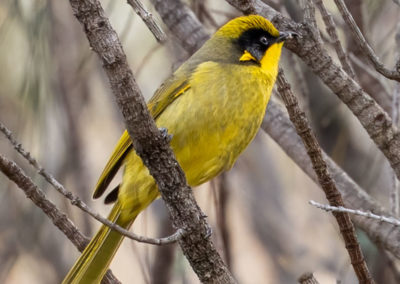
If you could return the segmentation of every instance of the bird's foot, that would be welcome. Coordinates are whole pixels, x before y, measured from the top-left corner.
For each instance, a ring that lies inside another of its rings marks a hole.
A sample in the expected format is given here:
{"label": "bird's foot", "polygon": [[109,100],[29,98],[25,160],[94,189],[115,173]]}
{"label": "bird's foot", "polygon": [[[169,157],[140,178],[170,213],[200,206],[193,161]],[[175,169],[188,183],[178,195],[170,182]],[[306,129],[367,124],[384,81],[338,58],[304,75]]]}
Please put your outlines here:
{"label": "bird's foot", "polygon": [[160,127],[159,130],[160,131],[163,138],[167,140],[166,141],[169,143],[172,140],[173,136],[173,135],[168,133],[168,129],[164,127]]}

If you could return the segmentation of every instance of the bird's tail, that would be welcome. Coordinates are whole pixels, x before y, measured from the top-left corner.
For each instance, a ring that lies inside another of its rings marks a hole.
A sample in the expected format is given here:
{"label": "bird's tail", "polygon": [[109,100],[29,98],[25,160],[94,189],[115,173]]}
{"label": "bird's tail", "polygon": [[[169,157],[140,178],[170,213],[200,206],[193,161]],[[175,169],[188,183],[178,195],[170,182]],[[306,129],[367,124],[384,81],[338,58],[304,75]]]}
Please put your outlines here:
{"label": "bird's tail", "polygon": [[[123,239],[123,236],[117,232],[104,225],[103,225],[87,246],[81,255],[62,282],[64,284],[76,284],[80,283],[85,284],[100,283],[109,266],[111,261],[120,245]],[[114,206],[108,218],[111,221],[126,229],[130,227],[137,215],[136,213],[133,218],[128,221],[124,220],[124,222],[120,217],[121,207],[118,201]]]}

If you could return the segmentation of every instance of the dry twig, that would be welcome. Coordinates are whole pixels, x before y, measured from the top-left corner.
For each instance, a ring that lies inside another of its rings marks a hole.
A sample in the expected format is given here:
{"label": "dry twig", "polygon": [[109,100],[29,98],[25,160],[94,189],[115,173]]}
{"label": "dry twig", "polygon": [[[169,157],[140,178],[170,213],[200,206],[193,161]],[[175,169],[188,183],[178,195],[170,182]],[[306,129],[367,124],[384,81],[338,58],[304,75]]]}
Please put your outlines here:
{"label": "dry twig", "polygon": [[328,212],[343,212],[360,216],[373,219],[378,221],[381,222],[385,222],[393,225],[399,228],[400,224],[400,220],[390,216],[389,217],[387,216],[377,215],[370,212],[365,212],[365,211],[346,208],[342,206],[334,206],[321,204],[310,199],[309,203],[314,206],[320,209],[324,210]]}
{"label": "dry twig", "polygon": [[147,11],[142,3],[138,0],[128,0],[127,2],[131,5],[133,9],[140,17],[147,26],[148,28],[153,34],[158,42],[163,43],[167,40],[167,37],[160,26],[157,23],[151,13]]}
{"label": "dry twig", "polygon": [[315,5],[317,6],[321,14],[325,24],[327,33],[328,33],[331,38],[339,60],[343,68],[349,75],[351,77],[354,79],[356,77],[353,69],[345,52],[339,39],[333,19],[332,15],[328,12],[322,0],[314,0]]}
{"label": "dry twig", "polygon": [[[290,85],[285,78],[282,70],[280,70],[277,80],[278,87],[278,91],[281,95],[286,106],[291,120],[295,126],[298,134],[302,139],[315,171],[318,177],[319,182],[330,204],[334,206],[344,206],[343,200],[341,195],[329,173],[317,140],[312,132],[307,120],[305,113],[299,107],[297,99],[291,91]],[[360,283],[374,283],[364,259],[362,252],[357,240],[354,227],[351,221],[349,214],[341,212],[333,214],[337,221],[353,266],[355,272]]]}
{"label": "dry twig", "polygon": [[141,242],[149,244],[158,245],[162,245],[176,242],[181,238],[184,233],[182,229],[177,230],[173,235],[163,238],[157,239],[140,236],[128,231],[116,224],[103,217],[98,213],[93,210],[84,203],[81,199],[65,189],[63,185],[60,183],[38,163],[36,159],[32,157],[30,153],[25,150],[22,146],[22,144],[17,142],[13,136],[11,131],[7,128],[0,121],[0,130],[7,138],[11,143],[17,152],[23,156],[38,172],[50,184],[60,193],[65,197],[71,201],[71,204],[79,208],[100,222],[114,230],[131,239]]}
{"label": "dry twig", "polygon": [[400,82],[400,70],[391,70],[387,69],[384,65],[379,59],[371,47],[367,42],[362,33],[358,27],[351,14],[348,10],[343,0],[334,0],[344,20],[350,29],[353,35],[356,39],[356,41],[359,45],[360,49],[364,52],[367,57],[376,70],[384,76],[390,79],[395,80]]}

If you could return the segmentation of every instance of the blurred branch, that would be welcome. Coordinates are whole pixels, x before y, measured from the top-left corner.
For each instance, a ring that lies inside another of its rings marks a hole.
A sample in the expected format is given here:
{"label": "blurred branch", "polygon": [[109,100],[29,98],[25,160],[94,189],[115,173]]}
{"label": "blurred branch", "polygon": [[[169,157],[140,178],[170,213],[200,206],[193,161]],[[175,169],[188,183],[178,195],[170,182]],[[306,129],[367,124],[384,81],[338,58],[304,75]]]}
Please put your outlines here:
{"label": "blurred branch", "polygon": [[392,124],[390,117],[343,69],[336,65],[323,46],[321,41],[316,38],[313,31],[312,26],[306,23],[298,24],[276,11],[259,0],[248,0],[244,1],[234,0],[226,0],[231,4],[242,11],[247,14],[252,13],[259,14],[271,20],[279,30],[289,30],[294,31],[302,36],[286,41],[285,46],[300,57],[311,69],[351,110],[366,130],[371,138],[389,161],[397,176],[400,177],[400,134],[398,128]]}
{"label": "blurred branch", "polygon": [[[52,221],[54,225],[62,231],[73,244],[77,247],[81,253],[89,242],[89,239],[85,237],[66,215],[62,212],[50,201],[46,197],[43,191],[35,185],[31,179],[23,171],[20,167],[12,161],[9,160],[0,154],[0,171],[2,172],[21,189],[22,189],[27,197],[32,200],[34,204],[40,208]],[[108,270],[104,279],[104,283],[120,283],[112,274],[111,270]]]}
{"label": "blurred branch", "polygon": [[133,143],[134,148],[157,183],[160,192],[169,212],[175,228],[183,228],[188,233],[179,240],[180,246],[200,280],[205,283],[236,283],[214,246],[209,238],[209,227],[201,210],[195,200],[191,189],[187,184],[184,173],[177,162],[169,145],[168,135],[163,135],[158,129],[148,110],[144,99],[129,67],[122,47],[117,34],[110,24],[98,0],[69,0],[74,14],[82,25],[91,47],[98,54],[110,82],[111,88],[123,115],[126,127]]}
{"label": "blurred branch", "polygon": [[365,211],[346,208],[342,206],[334,206],[321,204],[310,199],[309,203],[314,206],[325,211],[330,212],[342,212],[352,214],[369,218],[376,220],[380,222],[386,222],[398,227],[400,226],[400,220],[390,216],[389,217],[387,216],[377,215],[370,212],[365,212]]}
{"label": "blurred branch", "polygon": [[322,0],[314,0],[315,5],[317,6],[321,14],[326,27],[326,30],[329,35],[332,39],[333,45],[343,68],[349,75],[351,78],[355,79],[356,76],[354,71],[351,65],[345,52],[339,39],[333,19],[332,15],[328,12]]}
{"label": "blurred branch", "polygon": [[139,16],[144,22],[148,28],[153,34],[158,42],[163,43],[167,40],[167,37],[160,26],[157,23],[151,13],[147,11],[142,3],[138,0],[127,0],[128,4],[131,5],[136,14],[140,15]]}
{"label": "blurred branch", "polygon": [[376,70],[384,76],[389,79],[395,80],[400,82],[400,74],[399,70],[390,70],[386,68],[376,55],[371,47],[367,42],[362,33],[355,22],[351,14],[348,10],[343,0],[334,0],[344,20],[350,29],[353,35],[357,39],[356,41],[361,49],[367,57]]}
{"label": "blurred branch", "polygon": [[176,242],[182,237],[184,233],[184,229],[178,229],[173,235],[163,238],[157,239],[140,236],[128,231],[116,224],[103,217],[98,213],[93,210],[84,203],[80,198],[76,196],[72,193],[66,190],[62,184],[60,183],[38,163],[36,159],[32,157],[30,153],[25,150],[22,146],[22,144],[17,142],[13,136],[10,130],[8,129],[0,122],[0,130],[8,139],[11,143],[15,149],[19,153],[37,170],[39,174],[43,176],[48,183],[52,185],[55,189],[65,197],[71,201],[71,204],[79,208],[103,224],[131,239],[141,242],[149,244],[158,245],[162,245]]}
{"label": "blurred branch", "polygon": [[[318,178],[318,180],[325,194],[327,199],[332,206],[345,206],[341,195],[329,173],[327,165],[323,158],[319,144],[315,136],[312,132],[304,112],[300,109],[297,99],[292,92],[289,84],[286,79],[282,70],[280,69],[277,80],[278,90],[288,110],[289,116],[304,144]],[[348,252],[355,272],[360,283],[374,283],[364,259],[364,257],[358,242],[353,224],[350,219],[350,215],[344,212],[337,212],[334,216],[339,226],[346,248]]]}
{"label": "blurred branch", "polygon": [[312,273],[308,272],[309,273],[304,273],[303,275],[299,277],[298,282],[301,284],[319,284],[319,283],[315,278]]}
{"label": "blurred branch", "polygon": [[230,245],[231,238],[228,226],[228,206],[230,195],[228,188],[228,183],[227,179],[228,175],[226,173],[222,173],[216,182],[218,185],[217,189],[219,194],[217,199],[216,197],[216,212],[217,216],[216,216],[218,227],[220,231],[224,254],[226,263],[229,268],[232,269],[232,255]]}
{"label": "blurred branch", "polygon": [[151,0],[157,11],[168,28],[178,40],[178,43],[187,51],[192,54],[203,45],[203,44],[209,37],[202,24],[196,17],[191,9],[179,0]]}

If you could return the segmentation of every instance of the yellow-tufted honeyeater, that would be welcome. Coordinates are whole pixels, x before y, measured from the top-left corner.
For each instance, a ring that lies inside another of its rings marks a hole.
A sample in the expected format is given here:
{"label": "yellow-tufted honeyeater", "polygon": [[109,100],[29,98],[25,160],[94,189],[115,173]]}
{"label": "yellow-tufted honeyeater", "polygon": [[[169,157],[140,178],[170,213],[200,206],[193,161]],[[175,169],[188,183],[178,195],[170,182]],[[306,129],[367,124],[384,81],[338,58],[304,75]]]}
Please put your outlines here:
{"label": "yellow-tufted honeyeater", "polygon": [[[278,64],[284,40],[293,34],[289,32],[280,32],[267,20],[261,16],[251,15],[233,19],[222,27],[189,59],[168,79],[160,87],[148,103],[148,107],[158,126],[167,128],[173,136],[170,144],[178,161],[185,173],[189,186],[197,186],[213,178],[223,171],[230,169],[240,154],[253,139],[262,121],[278,71]],[[116,202],[109,216],[110,220],[125,228],[129,228],[138,214],[159,196],[157,185],[133,149],[129,134],[125,131],[121,137],[95,188],[94,198],[101,197],[120,166],[124,166],[123,179],[119,186],[106,197],[106,203]],[[104,275],[123,238],[119,233],[102,226],[65,278],[63,283],[99,283]]]}

